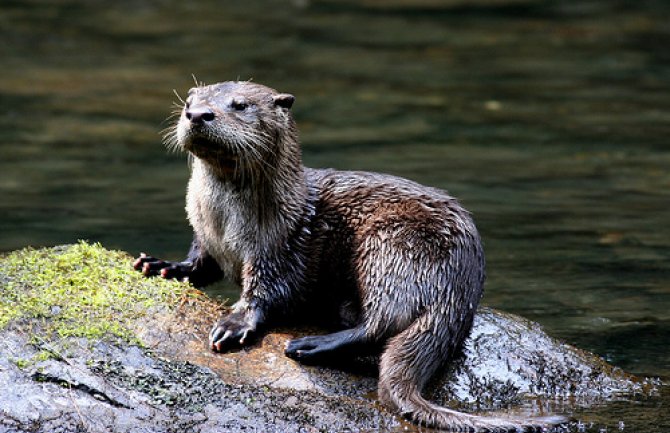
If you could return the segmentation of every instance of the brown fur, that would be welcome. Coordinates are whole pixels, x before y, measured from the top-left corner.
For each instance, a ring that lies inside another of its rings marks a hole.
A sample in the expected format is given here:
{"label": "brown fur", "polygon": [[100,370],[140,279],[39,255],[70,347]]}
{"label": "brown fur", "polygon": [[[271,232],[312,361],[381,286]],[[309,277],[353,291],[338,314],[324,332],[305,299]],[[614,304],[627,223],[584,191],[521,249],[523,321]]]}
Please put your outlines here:
{"label": "brown fur", "polygon": [[185,276],[207,282],[223,274],[240,283],[243,291],[231,314],[221,319],[210,333],[211,348],[221,352],[247,343],[264,327],[271,326],[285,317],[301,317],[312,311],[340,328],[338,332],[292,340],[286,348],[287,355],[303,362],[324,362],[335,356],[351,356],[376,348],[382,348],[379,379],[379,399],[419,424],[459,430],[505,430],[543,423],[468,415],[431,404],[420,395],[422,390],[453,356],[469,332],[484,287],[484,256],[480,239],[469,213],[445,192],[393,176],[374,173],[309,169],[302,166],[296,127],[290,113],[293,97],[254,83],[228,82],[192,89],[176,128],[167,136],[170,145],[194,155],[187,197],[187,213],[194,230],[194,243],[187,261],[175,264],[143,256],[135,265],[149,274],[160,272],[164,277]]}

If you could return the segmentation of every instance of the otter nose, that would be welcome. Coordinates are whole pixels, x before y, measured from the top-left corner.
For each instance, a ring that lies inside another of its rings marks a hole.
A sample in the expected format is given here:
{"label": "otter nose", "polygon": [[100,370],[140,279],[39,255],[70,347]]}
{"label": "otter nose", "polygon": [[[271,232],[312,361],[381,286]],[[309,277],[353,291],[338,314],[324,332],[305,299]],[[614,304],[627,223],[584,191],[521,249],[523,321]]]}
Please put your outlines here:
{"label": "otter nose", "polygon": [[215,116],[214,112],[210,109],[206,107],[191,107],[185,111],[185,116],[191,123],[196,124],[202,124],[205,122],[210,122],[214,120]]}

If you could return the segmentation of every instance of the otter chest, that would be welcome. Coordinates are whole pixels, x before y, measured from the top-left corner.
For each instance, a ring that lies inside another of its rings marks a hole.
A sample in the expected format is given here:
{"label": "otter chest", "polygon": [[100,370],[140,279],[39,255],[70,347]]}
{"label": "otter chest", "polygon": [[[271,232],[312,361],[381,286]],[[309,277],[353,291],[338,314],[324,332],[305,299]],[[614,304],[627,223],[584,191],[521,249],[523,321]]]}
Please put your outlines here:
{"label": "otter chest", "polygon": [[192,176],[188,189],[186,208],[188,218],[201,245],[217,262],[221,267],[226,275],[236,281],[240,276],[243,262],[252,255],[253,236],[244,207],[239,205],[239,199],[220,185],[212,185],[200,178]]}

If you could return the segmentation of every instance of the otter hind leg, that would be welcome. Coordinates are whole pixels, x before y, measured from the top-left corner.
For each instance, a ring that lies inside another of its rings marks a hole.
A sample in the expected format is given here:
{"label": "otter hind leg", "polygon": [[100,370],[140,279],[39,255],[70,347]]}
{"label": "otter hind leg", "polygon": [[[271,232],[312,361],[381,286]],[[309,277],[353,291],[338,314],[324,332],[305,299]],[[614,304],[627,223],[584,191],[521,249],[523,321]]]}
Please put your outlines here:
{"label": "otter hind leg", "polygon": [[356,327],[333,333],[322,335],[307,336],[294,339],[288,342],[285,350],[285,354],[293,359],[305,363],[316,364],[331,361],[333,357],[339,358],[345,356],[357,354],[369,340],[365,336],[364,328]]}
{"label": "otter hind leg", "polygon": [[483,432],[507,432],[540,431],[566,422],[565,418],[558,416],[549,418],[527,419],[513,418],[505,416],[482,416],[463,413],[431,403],[420,394],[429,381],[445,363],[451,359],[461,337],[449,332],[459,332],[470,327],[447,329],[440,324],[444,321],[437,310],[428,310],[418,318],[406,329],[391,339],[381,357],[378,387],[378,396],[382,403],[400,412],[402,416],[420,425],[452,431]]}

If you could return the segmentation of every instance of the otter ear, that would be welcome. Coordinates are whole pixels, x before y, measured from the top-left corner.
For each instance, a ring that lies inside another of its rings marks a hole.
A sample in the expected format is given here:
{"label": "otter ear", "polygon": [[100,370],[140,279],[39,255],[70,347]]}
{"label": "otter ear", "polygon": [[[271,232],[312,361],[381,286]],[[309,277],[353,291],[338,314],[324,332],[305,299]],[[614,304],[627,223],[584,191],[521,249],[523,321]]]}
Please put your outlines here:
{"label": "otter ear", "polygon": [[279,94],[274,96],[273,100],[275,105],[283,108],[290,109],[295,101],[295,97],[293,95],[289,94]]}

